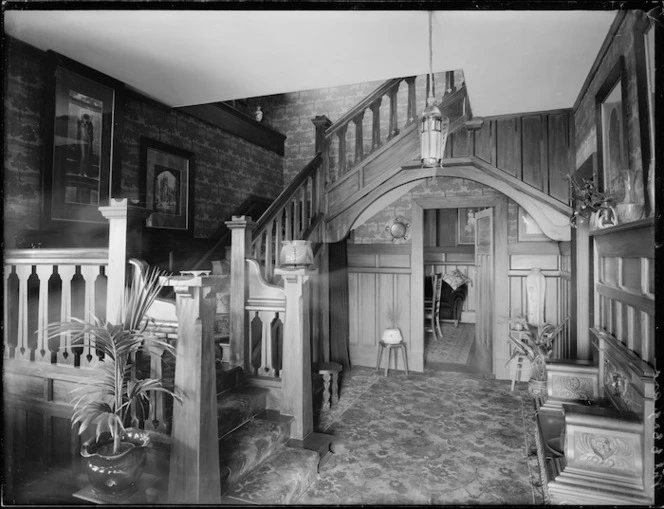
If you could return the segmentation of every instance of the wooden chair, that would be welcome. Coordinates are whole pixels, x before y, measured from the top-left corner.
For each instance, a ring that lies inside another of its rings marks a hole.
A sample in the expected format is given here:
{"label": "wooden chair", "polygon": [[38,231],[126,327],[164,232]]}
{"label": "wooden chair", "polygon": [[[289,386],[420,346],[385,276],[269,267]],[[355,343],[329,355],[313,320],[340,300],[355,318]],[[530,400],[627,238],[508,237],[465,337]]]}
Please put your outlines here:
{"label": "wooden chair", "polygon": [[433,291],[431,299],[425,299],[425,319],[430,320],[431,326],[436,340],[443,338],[442,330],[440,328],[440,311],[441,295],[443,279],[441,274],[435,274],[431,276],[432,280],[432,285]]}

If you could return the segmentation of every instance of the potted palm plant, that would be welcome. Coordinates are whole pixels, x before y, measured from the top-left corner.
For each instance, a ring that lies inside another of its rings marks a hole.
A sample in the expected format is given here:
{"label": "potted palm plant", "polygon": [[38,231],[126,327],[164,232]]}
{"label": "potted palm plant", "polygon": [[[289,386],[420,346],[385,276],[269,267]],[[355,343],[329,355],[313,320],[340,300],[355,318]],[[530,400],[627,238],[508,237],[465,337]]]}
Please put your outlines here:
{"label": "potted palm plant", "polygon": [[145,419],[149,411],[151,391],[161,391],[181,400],[174,392],[164,387],[162,380],[153,378],[137,378],[134,367],[141,352],[149,352],[154,346],[174,354],[174,347],[146,332],[148,322],[146,314],[163,286],[160,277],[164,274],[157,267],[146,272],[145,277],[134,282],[125,292],[121,316],[113,323],[93,317],[89,321],[73,318],[68,321],[49,324],[46,332],[49,338],[71,333],[72,346],[90,346],[102,354],[98,366],[90,371],[84,383],[74,389],[72,427],[79,426],[78,435],[94,432],[83,444],[81,452],[88,470],[88,477],[93,488],[105,493],[118,494],[131,490],[139,479],[146,462],[145,448],[150,444],[149,435],[146,431],[130,427],[138,412]]}
{"label": "potted palm plant", "polygon": [[552,342],[555,336],[553,332],[558,329],[549,324],[545,324],[541,327],[528,323],[527,326],[528,332],[518,337],[508,336],[512,345],[512,355],[506,365],[519,355],[525,356],[529,361],[531,369],[529,383],[529,391],[532,396],[546,395],[546,383],[547,379],[546,366],[546,359],[550,356],[552,349]]}

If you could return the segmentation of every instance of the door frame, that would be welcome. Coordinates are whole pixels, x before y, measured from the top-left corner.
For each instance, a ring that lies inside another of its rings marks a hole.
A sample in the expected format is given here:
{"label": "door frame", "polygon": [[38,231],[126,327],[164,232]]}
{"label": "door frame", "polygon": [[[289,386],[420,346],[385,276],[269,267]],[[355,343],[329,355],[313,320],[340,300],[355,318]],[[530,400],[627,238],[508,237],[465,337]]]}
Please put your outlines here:
{"label": "door frame", "polygon": [[[494,233],[494,295],[507,295],[509,291],[508,269],[509,271],[507,195],[499,194],[493,195],[439,196],[414,199],[412,203],[411,246],[411,287],[413,299],[412,306],[411,339],[412,337],[411,356],[418,358],[416,362],[424,367],[424,305],[423,298],[413,298],[424,295],[424,209],[494,207]],[[494,299],[493,312],[492,372],[499,379],[509,379],[509,370],[504,366],[509,358],[507,339],[508,335],[509,299]]]}

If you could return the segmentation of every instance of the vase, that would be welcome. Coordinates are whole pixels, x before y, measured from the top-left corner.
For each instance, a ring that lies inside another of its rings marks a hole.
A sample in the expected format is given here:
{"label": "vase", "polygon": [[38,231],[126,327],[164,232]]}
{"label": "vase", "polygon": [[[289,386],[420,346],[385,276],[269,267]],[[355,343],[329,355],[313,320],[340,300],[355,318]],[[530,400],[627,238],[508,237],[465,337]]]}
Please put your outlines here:
{"label": "vase", "polygon": [[254,116],[256,121],[261,122],[263,118],[263,112],[261,108],[261,106],[257,106],[257,108],[255,112],[254,111]]}
{"label": "vase", "polygon": [[280,253],[280,266],[287,268],[298,268],[313,266],[313,253],[310,240],[290,240],[288,241],[283,241]]}
{"label": "vase", "polygon": [[527,312],[527,321],[532,324],[537,325],[544,323],[544,306],[546,283],[545,277],[542,273],[540,268],[532,268],[526,278],[527,300],[528,307]]}
{"label": "vase", "polygon": [[112,453],[113,439],[110,433],[106,432],[102,433],[97,441],[84,445],[81,450],[81,454],[85,459],[85,467],[87,468],[88,478],[93,489],[100,493],[115,495],[129,493],[134,490],[144,470],[147,460],[146,449],[151,441],[147,431],[127,427],[121,441],[120,451],[117,455]]}
{"label": "vase", "polygon": [[635,190],[634,186],[635,182],[635,172],[631,170],[621,170],[621,176],[623,181],[624,187],[624,196],[621,204],[630,204],[635,202],[634,196]]}
{"label": "vase", "polygon": [[387,344],[399,344],[403,339],[399,328],[386,328],[383,332],[381,340]]}

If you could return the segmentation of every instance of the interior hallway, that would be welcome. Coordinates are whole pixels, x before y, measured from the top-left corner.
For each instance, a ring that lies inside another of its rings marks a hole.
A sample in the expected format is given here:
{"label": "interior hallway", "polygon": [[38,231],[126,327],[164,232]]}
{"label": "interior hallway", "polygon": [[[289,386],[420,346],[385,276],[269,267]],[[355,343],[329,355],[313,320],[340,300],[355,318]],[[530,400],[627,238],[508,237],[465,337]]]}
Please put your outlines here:
{"label": "interior hallway", "polygon": [[[429,361],[424,373],[411,373],[407,378],[403,371],[390,370],[387,377],[371,368],[355,367],[342,379],[339,403],[328,411],[316,415],[317,430],[335,435],[334,454],[320,469],[318,478],[299,502],[305,504],[330,504],[543,505],[536,456],[528,456],[534,441],[533,401],[528,397],[526,384],[518,384],[518,390],[510,392],[510,381],[497,381],[487,370],[487,355],[474,345],[466,364]],[[452,334],[453,325],[444,324],[443,333]],[[459,328],[470,328],[474,335],[474,326],[460,324]]]}

